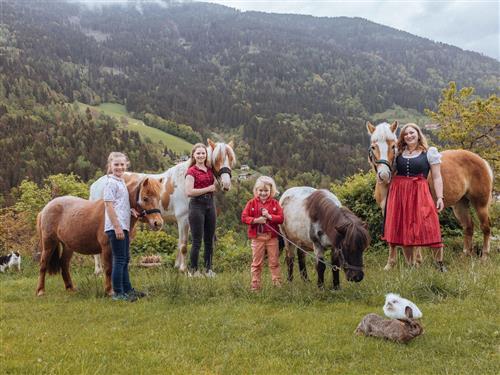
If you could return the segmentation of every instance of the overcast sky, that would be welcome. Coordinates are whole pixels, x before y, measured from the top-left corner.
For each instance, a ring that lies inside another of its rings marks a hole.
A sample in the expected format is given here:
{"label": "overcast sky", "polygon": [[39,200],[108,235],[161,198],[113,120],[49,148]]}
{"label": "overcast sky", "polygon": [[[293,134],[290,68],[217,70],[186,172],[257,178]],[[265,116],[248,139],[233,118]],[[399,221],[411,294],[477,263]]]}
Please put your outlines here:
{"label": "overcast sky", "polygon": [[471,50],[500,60],[500,36],[499,23],[500,13],[499,0],[449,0],[445,1],[427,0],[353,0],[349,1],[327,0],[218,0],[204,0],[208,2],[221,4],[245,11],[251,10],[275,13],[287,13],[304,14],[322,17],[334,17],[339,16],[360,17],[436,41],[454,45],[466,50]]}

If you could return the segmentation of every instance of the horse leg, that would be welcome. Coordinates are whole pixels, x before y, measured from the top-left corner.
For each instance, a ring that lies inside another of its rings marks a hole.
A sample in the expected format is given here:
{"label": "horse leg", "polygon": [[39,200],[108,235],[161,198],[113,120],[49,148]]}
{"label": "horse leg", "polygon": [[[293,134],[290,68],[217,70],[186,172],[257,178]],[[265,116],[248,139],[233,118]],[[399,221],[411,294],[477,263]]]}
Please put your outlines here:
{"label": "horse leg", "polygon": [[483,245],[481,257],[482,261],[488,259],[490,248],[491,225],[488,212],[488,204],[481,206],[474,204],[480,223],[480,227],[483,234]]}
{"label": "horse leg", "polygon": [[40,266],[39,275],[36,292],[37,296],[41,296],[45,294],[45,278],[48,267],[48,264],[54,252],[58,250],[58,242],[47,238],[40,238],[41,247],[41,251]]}
{"label": "horse leg", "polygon": [[316,257],[316,266],[318,278],[317,284],[319,288],[323,288],[324,286],[324,275],[326,267],[325,263],[324,262],[324,249],[316,243],[314,243],[314,250]]}
{"label": "horse leg", "polygon": [[386,271],[391,269],[396,265],[397,259],[397,249],[395,245],[389,245],[389,255],[386,266],[384,268]]}
{"label": "horse leg", "polygon": [[286,261],[287,266],[288,274],[287,280],[291,282],[292,280],[293,282],[293,276],[294,256],[294,246],[289,243],[289,242],[285,240]]}
{"label": "horse leg", "polygon": [[414,250],[414,259],[415,265],[416,267],[420,267],[423,261],[422,248],[420,247],[415,247]]}
{"label": "horse leg", "polygon": [[405,246],[403,248],[403,252],[406,262],[409,266],[414,266],[415,264],[414,257],[414,253],[415,247]]}
{"label": "horse leg", "polygon": [[187,247],[189,231],[189,224],[186,218],[185,220],[179,220],[178,225],[179,236],[178,243],[178,250],[176,258],[175,267],[179,269],[180,272],[186,272],[187,268],[186,260],[187,256],[188,247]]}
{"label": "horse leg", "polygon": [[73,251],[68,249],[64,247],[61,259],[61,270],[63,281],[64,281],[66,290],[70,291],[74,291],[76,290],[73,285],[70,274],[69,270],[70,266],[70,262],[73,254]]}
{"label": "horse leg", "polygon": [[300,275],[304,281],[309,281],[307,271],[305,257],[305,255],[302,251],[298,249],[297,253],[299,266]]}
{"label": "horse leg", "polygon": [[332,270],[333,280],[333,289],[336,290],[340,290],[340,280],[339,275],[340,265],[340,261],[339,257],[335,257],[334,254],[335,253],[333,249],[332,248],[331,257],[331,261],[333,266]]}
{"label": "horse leg", "polygon": [[103,272],[101,257],[101,254],[98,254],[94,255],[94,262],[95,266],[94,273],[96,276],[101,275]]}
{"label": "horse leg", "polygon": [[472,256],[472,244],[473,230],[474,226],[470,212],[469,205],[469,201],[464,198],[458,202],[453,206],[453,210],[454,214],[460,223],[463,229],[464,235],[464,246],[463,251],[464,255]]}
{"label": "horse leg", "polygon": [[103,263],[104,277],[104,281],[105,293],[110,297],[113,293],[111,280],[112,272],[112,252],[111,247],[109,241],[105,244],[101,244],[101,251]]}

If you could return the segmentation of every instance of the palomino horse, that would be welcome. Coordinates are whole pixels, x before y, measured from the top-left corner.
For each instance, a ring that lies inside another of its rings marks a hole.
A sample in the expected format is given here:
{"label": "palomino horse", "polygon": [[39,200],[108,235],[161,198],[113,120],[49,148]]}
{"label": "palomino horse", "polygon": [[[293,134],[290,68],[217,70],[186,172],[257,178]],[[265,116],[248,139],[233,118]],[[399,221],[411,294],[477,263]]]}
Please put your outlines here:
{"label": "palomino horse", "polygon": [[[452,207],[455,215],[464,229],[464,246],[463,250],[466,255],[472,255],[473,223],[470,212],[470,204],[474,207],[477,213],[483,235],[482,259],[488,258],[490,246],[490,223],[488,211],[492,195],[493,181],[493,173],[488,163],[476,154],[465,150],[448,150],[442,152],[441,167],[441,173],[443,181],[445,207]],[[369,161],[378,175],[375,190],[375,198],[384,213],[389,184],[394,170],[395,157],[397,153],[396,146],[397,142],[396,131],[399,123],[396,121],[390,125],[384,122],[375,127],[367,121],[367,128],[371,138],[371,146],[369,152]],[[397,251],[394,246],[390,246],[388,262],[384,269],[389,270],[395,265],[397,258]],[[435,197],[432,178],[430,174],[428,179],[433,196]],[[417,258],[422,256],[417,254]]]}
{"label": "palomino horse", "polygon": [[[188,211],[189,199],[185,192],[185,176],[191,160],[177,164],[161,174],[152,174],[144,175],[150,177],[163,178],[161,197],[161,212],[163,219],[167,222],[177,222],[179,235],[178,244],[178,250],[175,265],[181,272],[185,272],[187,268],[186,259],[188,238],[189,232]],[[227,192],[231,187],[231,176],[232,168],[236,161],[232,141],[228,144],[220,142],[215,143],[208,138],[208,159],[221,189]],[[102,177],[91,186],[90,193],[90,199],[100,199],[104,186]],[[95,273],[98,274],[103,271],[99,261],[99,256],[95,256]],[[144,176],[143,174],[137,174],[140,176]]]}
{"label": "palomino horse", "polygon": [[[284,236],[295,244],[293,245],[285,239],[286,257],[288,268],[288,281],[293,280],[293,267],[294,259],[293,248],[297,245],[309,251],[314,250],[316,257],[316,266],[318,277],[318,286],[322,287],[324,283],[324,274],[325,270],[324,253],[326,247],[332,247],[331,261],[333,266],[333,289],[340,289],[339,271],[342,267],[348,281],[360,282],[364,278],[363,267],[363,251],[369,246],[370,236],[365,224],[349,210],[343,207],[335,195],[326,190],[317,190],[311,187],[295,187],[285,191],[280,200],[284,215],[284,222],[281,226],[281,230]],[[297,249],[300,272],[303,278],[307,280],[307,273],[305,263],[305,254]]]}
{"label": "palomino horse", "polygon": [[[105,277],[105,290],[107,294],[111,294],[111,279],[112,263],[111,248],[107,236],[104,231],[105,207],[103,200],[90,201],[70,196],[62,196],[54,199],[47,204],[37,216],[37,226],[41,247],[40,271],[36,293],[39,297],[45,293],[45,277],[47,269],[50,274],[56,274],[60,270],[67,290],[74,290],[69,270],[70,261],[74,251],[84,254],[97,254],[102,253],[104,261]],[[161,181],[145,177],[142,181],[133,180],[126,183],[129,194],[131,207],[136,209],[141,215],[140,219],[147,222],[152,229],[157,230],[161,229],[163,222],[160,212],[160,197]],[[138,220],[132,216],[131,221],[131,232]],[[62,255],[59,251],[59,244],[62,244]]]}

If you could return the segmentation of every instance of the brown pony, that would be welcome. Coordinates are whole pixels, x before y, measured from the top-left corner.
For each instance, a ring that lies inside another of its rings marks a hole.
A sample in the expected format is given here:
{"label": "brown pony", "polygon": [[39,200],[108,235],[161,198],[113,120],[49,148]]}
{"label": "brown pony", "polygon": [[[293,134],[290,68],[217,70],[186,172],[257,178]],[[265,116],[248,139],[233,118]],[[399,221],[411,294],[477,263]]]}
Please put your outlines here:
{"label": "brown pony", "polygon": [[[285,242],[289,281],[293,280],[293,248],[297,245],[308,251],[314,250],[316,257],[316,266],[318,277],[318,286],[322,287],[324,283],[324,273],[326,268],[324,260],[324,252],[327,247],[331,247],[333,282],[333,289],[340,289],[339,270],[343,269],[348,281],[360,282],[364,278],[363,267],[363,253],[370,243],[370,235],[364,223],[350,211],[341,205],[336,196],[327,190],[317,190],[311,187],[295,187],[285,191],[280,200],[284,215],[284,223],[280,226],[283,235],[293,243]],[[305,254],[297,249],[300,272],[303,278],[307,280],[307,273],[305,265]]]}
{"label": "brown pony", "polygon": [[[493,173],[487,162],[476,154],[465,150],[448,150],[442,152],[441,166],[444,194],[444,207],[452,207],[455,215],[464,229],[464,254],[471,255],[472,250],[473,223],[470,211],[470,204],[474,207],[477,213],[483,235],[482,259],[486,259],[490,249],[490,223],[488,210],[492,196],[493,180]],[[395,158],[397,154],[396,145],[397,141],[396,132],[399,123],[396,121],[391,124],[383,123],[376,126],[367,121],[367,128],[371,138],[371,144],[369,152],[369,161],[377,174],[377,180],[374,197],[384,213],[389,184],[394,170]],[[397,252],[395,246],[390,246],[388,262],[384,269],[389,270],[395,265],[397,258]],[[432,177],[430,173],[428,179],[433,197],[435,198]],[[417,262],[421,260],[421,255],[418,249]]]}
{"label": "brown pony", "polygon": [[[70,261],[74,251],[84,254],[102,254],[105,272],[105,290],[108,295],[112,293],[111,282],[112,261],[111,248],[107,236],[104,231],[105,207],[103,200],[91,201],[71,196],[65,196],[52,199],[37,216],[37,230],[39,235],[41,247],[41,253],[39,277],[36,293],[39,297],[45,293],[45,277],[47,269],[50,274],[57,274],[60,270],[67,290],[74,290],[69,270]],[[163,222],[160,212],[160,197],[161,181],[151,178],[146,178],[140,181],[136,178],[125,178],[126,183],[129,194],[130,205],[140,213],[140,220],[147,222],[152,229],[157,230],[161,229]],[[131,232],[138,219],[132,216],[131,221]],[[61,243],[62,253],[58,250]]]}

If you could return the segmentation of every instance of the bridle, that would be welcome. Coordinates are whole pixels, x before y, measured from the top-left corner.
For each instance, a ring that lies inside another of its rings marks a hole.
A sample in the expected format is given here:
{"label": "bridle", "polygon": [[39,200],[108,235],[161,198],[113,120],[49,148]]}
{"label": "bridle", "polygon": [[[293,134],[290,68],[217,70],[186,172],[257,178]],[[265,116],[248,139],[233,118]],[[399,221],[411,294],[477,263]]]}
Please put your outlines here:
{"label": "bridle", "polygon": [[395,157],[391,166],[388,160],[384,159],[376,159],[372,149],[371,150],[371,146],[368,150],[369,158],[376,172],[376,164],[382,164],[387,166],[391,172],[394,172]]}
{"label": "bridle", "polygon": [[214,168],[213,173],[219,185],[222,185],[221,178],[222,174],[226,173],[229,174],[230,179],[232,176],[232,172],[231,168],[225,166],[216,171]]}
{"label": "bridle", "polygon": [[334,266],[337,267],[339,271],[341,267],[345,269],[345,270],[349,270],[350,269],[354,271],[363,271],[363,266],[357,266],[349,264],[345,259],[342,249],[338,247],[334,249],[334,254],[340,261],[340,267],[338,266]]}
{"label": "bridle", "polygon": [[161,214],[161,210],[156,208],[147,210],[142,208],[139,203],[140,197],[140,193],[144,179],[140,182],[136,195],[136,200],[135,198],[136,205],[136,209],[139,213],[137,218],[142,218],[150,214],[158,213]]}

